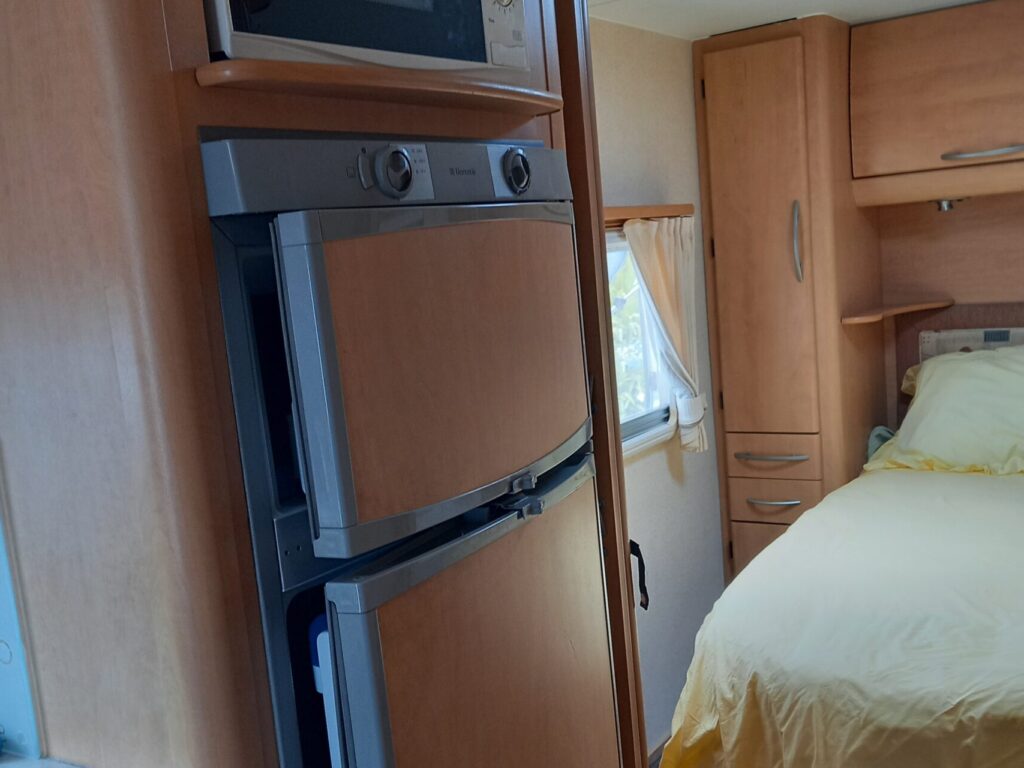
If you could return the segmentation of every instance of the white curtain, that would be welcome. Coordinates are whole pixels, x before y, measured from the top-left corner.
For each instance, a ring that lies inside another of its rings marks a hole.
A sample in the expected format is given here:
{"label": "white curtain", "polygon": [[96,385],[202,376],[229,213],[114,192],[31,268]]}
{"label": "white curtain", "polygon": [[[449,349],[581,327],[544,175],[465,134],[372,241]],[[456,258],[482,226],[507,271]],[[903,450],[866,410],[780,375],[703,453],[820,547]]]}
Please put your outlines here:
{"label": "white curtain", "polygon": [[683,385],[676,397],[681,447],[687,452],[704,452],[709,446],[703,421],[706,410],[706,401],[700,389],[696,371],[697,354],[695,313],[697,282],[696,250],[694,240],[694,221],[691,216],[655,220],[628,220],[624,226],[624,233],[637,264],[642,282],[656,311],[663,340],[664,355],[670,369]]}

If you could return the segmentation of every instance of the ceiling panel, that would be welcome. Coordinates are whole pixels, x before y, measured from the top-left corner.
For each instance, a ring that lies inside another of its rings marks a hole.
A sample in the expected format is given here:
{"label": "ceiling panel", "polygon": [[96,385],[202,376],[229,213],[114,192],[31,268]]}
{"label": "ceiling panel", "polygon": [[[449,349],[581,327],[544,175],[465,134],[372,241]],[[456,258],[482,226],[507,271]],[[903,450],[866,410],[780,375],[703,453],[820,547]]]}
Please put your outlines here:
{"label": "ceiling panel", "polygon": [[818,14],[828,14],[852,23],[858,23],[963,4],[954,0],[590,0],[590,13],[592,17],[692,40],[715,34],[792,18]]}

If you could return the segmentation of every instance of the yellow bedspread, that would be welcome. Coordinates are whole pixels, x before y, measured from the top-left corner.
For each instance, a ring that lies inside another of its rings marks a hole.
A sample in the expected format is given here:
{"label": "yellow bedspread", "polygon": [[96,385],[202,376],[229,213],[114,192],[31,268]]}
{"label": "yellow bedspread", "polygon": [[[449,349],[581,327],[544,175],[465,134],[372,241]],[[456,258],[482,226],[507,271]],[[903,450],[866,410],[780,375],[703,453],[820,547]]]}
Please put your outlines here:
{"label": "yellow bedspread", "polygon": [[719,599],[698,633],[694,658],[673,721],[674,735],[665,750],[662,767],[807,768],[1024,768],[1024,475],[999,477],[881,470],[867,474],[827,497],[749,565]]}

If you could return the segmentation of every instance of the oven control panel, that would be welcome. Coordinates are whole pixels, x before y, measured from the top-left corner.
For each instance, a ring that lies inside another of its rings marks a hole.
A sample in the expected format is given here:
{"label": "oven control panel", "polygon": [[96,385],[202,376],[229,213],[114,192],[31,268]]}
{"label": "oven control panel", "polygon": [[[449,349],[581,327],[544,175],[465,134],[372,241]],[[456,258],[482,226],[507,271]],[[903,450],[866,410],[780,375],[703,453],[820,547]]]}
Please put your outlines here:
{"label": "oven control panel", "polygon": [[361,152],[358,159],[360,182],[367,190],[375,183],[381,192],[395,199],[422,200],[433,200],[434,193],[429,160],[425,144],[408,144],[406,145],[389,145],[376,151],[373,156],[372,165],[372,177],[369,169],[370,161],[367,153]]}
{"label": "oven control panel", "polygon": [[534,144],[387,141],[383,140],[263,138],[229,138],[201,143],[209,213],[214,216],[336,208],[351,208],[435,204],[475,204],[572,200],[565,153]]}

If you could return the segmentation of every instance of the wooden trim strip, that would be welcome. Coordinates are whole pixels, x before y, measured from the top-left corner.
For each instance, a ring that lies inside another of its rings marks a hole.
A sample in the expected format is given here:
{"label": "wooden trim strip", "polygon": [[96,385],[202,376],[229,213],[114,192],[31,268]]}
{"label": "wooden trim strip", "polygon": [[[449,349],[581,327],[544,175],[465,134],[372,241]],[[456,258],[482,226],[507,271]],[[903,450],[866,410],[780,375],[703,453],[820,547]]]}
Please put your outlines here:
{"label": "wooden trim strip", "polygon": [[854,179],[852,183],[854,200],[859,207],[867,207],[963,198],[1012,193],[1024,191],[1024,161],[994,163]]}
{"label": "wooden trim strip", "polygon": [[327,64],[246,59],[236,59],[216,62],[198,67],[195,72],[197,81],[201,87],[227,87],[251,90],[338,97],[452,108],[481,109],[530,116],[540,116],[560,111],[564,102],[558,94],[513,85],[450,77],[444,78],[432,74],[365,66],[343,66]]}
{"label": "wooden trim strip", "polygon": [[606,229],[612,229],[621,228],[626,221],[633,219],[646,219],[669,218],[691,216],[695,215],[695,205],[687,203],[683,204],[640,206],[605,207],[603,211],[604,225]]}

